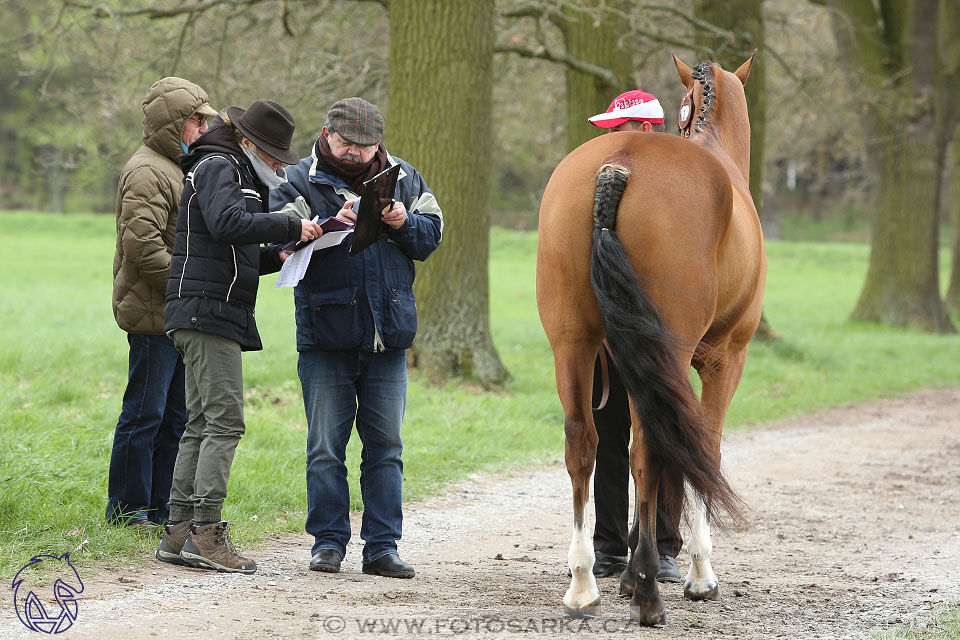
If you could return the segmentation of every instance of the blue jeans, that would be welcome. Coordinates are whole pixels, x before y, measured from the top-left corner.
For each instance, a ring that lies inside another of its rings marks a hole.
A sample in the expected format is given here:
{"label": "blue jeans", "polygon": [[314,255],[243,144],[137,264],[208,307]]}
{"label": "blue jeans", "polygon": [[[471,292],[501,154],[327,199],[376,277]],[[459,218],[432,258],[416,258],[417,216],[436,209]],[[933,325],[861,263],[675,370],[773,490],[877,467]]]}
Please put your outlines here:
{"label": "blue jeans", "polygon": [[391,350],[378,353],[361,352],[308,351],[299,353],[298,372],[301,383],[308,426],[306,475],[308,499],[306,531],[316,537],[311,554],[323,549],[335,549],[343,556],[351,534],[349,512],[350,503],[345,453],[354,422],[362,444],[360,484],[364,507],[360,536],[364,540],[363,563],[369,563],[385,555],[398,553],[396,543],[402,533],[402,460],[401,425],[405,407],[406,385],[406,364],[404,350]]}
{"label": "blue jeans", "polygon": [[168,503],[174,464],[186,420],[183,362],[172,341],[166,335],[132,334],[128,336],[129,350],[128,382],[123,396],[122,407],[115,433],[109,471],[107,520],[125,522],[146,519],[156,523],[163,523],[168,517]]}

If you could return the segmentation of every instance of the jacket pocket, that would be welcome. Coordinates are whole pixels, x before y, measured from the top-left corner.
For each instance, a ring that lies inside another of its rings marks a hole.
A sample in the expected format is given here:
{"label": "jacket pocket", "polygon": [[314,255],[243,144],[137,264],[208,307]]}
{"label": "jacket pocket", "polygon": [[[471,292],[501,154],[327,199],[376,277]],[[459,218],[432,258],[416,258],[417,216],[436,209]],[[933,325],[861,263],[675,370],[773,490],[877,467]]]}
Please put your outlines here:
{"label": "jacket pocket", "polygon": [[383,320],[384,343],[387,347],[397,349],[406,349],[412,345],[417,329],[417,317],[416,302],[412,290],[391,288],[388,292],[388,298]]}
{"label": "jacket pocket", "polygon": [[247,310],[237,306],[224,302],[216,302],[212,305],[211,314],[217,323],[225,327],[232,325],[246,331],[249,323],[249,316]]}
{"label": "jacket pocket", "polygon": [[362,339],[362,326],[359,314],[358,287],[348,287],[336,289],[314,292],[309,295],[310,314],[313,327],[313,337],[315,345],[322,349],[335,350],[353,349],[360,346]]}

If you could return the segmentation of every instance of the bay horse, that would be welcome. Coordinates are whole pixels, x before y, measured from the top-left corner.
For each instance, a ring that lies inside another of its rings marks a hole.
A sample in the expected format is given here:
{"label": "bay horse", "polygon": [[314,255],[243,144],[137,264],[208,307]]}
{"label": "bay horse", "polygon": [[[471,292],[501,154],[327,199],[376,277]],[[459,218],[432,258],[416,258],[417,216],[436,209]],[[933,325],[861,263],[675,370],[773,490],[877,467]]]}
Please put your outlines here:
{"label": "bay horse", "polygon": [[[717,599],[720,587],[710,564],[712,548],[709,524],[723,511],[736,519],[743,514],[743,504],[721,473],[720,441],[724,416],[741,378],[750,341],[759,323],[766,270],[762,231],[749,189],[750,133],[744,89],[756,53],[732,74],[710,61],[691,68],[673,56],[687,94],[680,120],[689,122],[684,136],[638,132],[608,133],[584,143],[561,161],[546,186],[540,209],[537,260],[537,300],[540,317],[553,352],[558,393],[564,411],[565,461],[573,492],[573,535],[567,558],[572,580],[562,602],[568,615],[597,615],[601,598],[592,570],[595,556],[586,507],[598,440],[592,413],[593,368],[604,339],[629,394],[632,427],[630,466],[636,490],[631,555],[620,582],[620,595],[630,595],[631,619],[650,626],[665,624],[664,605],[657,588],[656,505],[659,484],[677,513],[689,502],[692,533],[688,546],[692,562],[684,584],[685,598]],[[703,386],[699,400],[690,382],[690,366],[695,368]]]}

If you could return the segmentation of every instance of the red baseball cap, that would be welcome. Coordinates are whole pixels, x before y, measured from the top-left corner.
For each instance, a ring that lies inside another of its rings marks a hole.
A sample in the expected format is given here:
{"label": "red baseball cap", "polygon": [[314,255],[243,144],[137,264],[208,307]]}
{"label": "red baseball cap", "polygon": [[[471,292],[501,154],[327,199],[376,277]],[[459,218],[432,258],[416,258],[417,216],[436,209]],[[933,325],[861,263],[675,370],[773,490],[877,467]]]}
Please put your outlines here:
{"label": "red baseball cap", "polygon": [[587,120],[598,127],[607,128],[613,128],[629,120],[644,121],[656,124],[664,123],[664,111],[656,97],[640,90],[633,90],[624,93],[613,100],[606,112],[589,118]]}

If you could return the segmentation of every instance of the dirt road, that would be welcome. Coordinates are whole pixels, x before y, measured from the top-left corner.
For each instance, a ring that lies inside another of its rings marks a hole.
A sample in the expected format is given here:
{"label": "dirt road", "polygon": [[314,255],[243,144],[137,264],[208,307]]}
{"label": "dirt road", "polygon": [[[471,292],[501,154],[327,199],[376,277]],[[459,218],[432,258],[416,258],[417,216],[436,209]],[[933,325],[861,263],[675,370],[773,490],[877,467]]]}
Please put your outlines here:
{"label": "dirt road", "polygon": [[[572,620],[563,617],[560,600],[567,586],[566,557],[571,531],[570,487],[561,467],[477,479],[452,486],[446,496],[407,506],[401,553],[419,572],[413,581],[377,578],[360,574],[360,542],[351,542],[341,574],[331,575],[307,571],[310,541],[304,534],[287,537],[250,551],[262,568],[253,576],[231,576],[152,563],[83,575],[86,588],[75,626],[60,637],[105,639],[129,636],[173,638],[354,638],[362,636],[492,638],[614,637],[683,638],[865,638],[871,629],[903,624],[925,625],[938,607],[960,602],[960,389],[946,389],[842,408],[769,425],[748,434],[730,434],[724,445],[724,460],[733,484],[752,508],[750,528],[714,538],[714,567],[721,583],[721,601],[692,603],[682,598],[682,585],[661,585],[669,622],[664,629],[642,629],[630,625],[628,603],[616,597],[617,578],[601,579],[602,613],[598,619]],[[0,637],[33,637],[4,605]],[[684,573],[690,560],[684,551],[678,560]]]}

